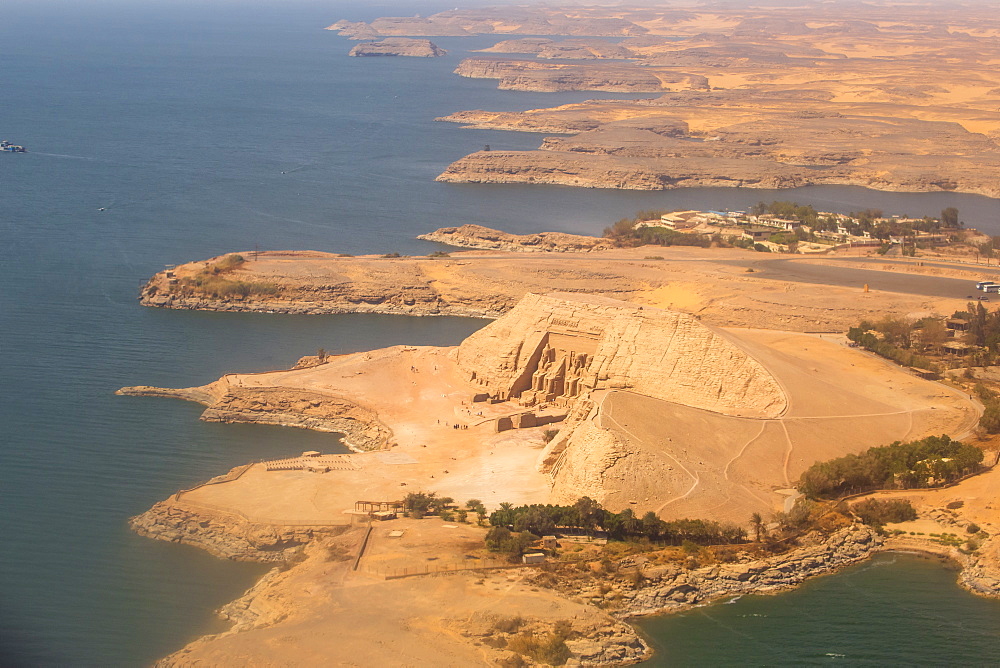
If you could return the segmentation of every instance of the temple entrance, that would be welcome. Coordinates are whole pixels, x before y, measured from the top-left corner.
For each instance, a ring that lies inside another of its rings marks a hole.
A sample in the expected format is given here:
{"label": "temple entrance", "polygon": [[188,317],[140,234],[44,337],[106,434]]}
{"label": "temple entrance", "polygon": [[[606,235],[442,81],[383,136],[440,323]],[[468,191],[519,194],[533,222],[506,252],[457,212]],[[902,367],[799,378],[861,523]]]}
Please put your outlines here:
{"label": "temple entrance", "polygon": [[572,331],[549,331],[544,339],[535,369],[531,370],[529,387],[521,391],[517,402],[524,406],[552,403],[565,406],[573,399],[580,395],[584,385],[594,386],[588,370],[598,345],[599,333]]}

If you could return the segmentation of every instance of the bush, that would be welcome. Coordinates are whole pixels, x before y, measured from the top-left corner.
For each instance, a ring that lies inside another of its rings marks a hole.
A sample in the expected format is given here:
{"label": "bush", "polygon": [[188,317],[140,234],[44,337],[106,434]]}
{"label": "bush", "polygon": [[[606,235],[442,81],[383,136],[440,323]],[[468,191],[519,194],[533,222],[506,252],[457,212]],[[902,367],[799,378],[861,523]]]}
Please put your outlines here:
{"label": "bush", "polygon": [[216,263],[212,270],[215,274],[228,272],[237,269],[247,262],[243,256],[236,254],[229,254]]}
{"label": "bush", "polygon": [[565,638],[561,637],[555,633],[551,633],[543,637],[538,637],[528,631],[508,639],[507,648],[521,655],[526,656],[539,663],[555,666],[564,664],[570,656],[570,652],[565,642]]}
{"label": "bush", "polygon": [[852,506],[852,511],[860,518],[863,523],[874,526],[881,526],[887,523],[895,523],[915,520],[917,516],[916,511],[908,500],[888,500],[882,501],[875,499],[869,499]]}
{"label": "bush", "polygon": [[518,615],[511,617],[500,617],[496,619],[493,625],[494,631],[508,634],[516,632],[524,625],[525,621],[522,616]]}
{"label": "bush", "polygon": [[523,555],[528,545],[537,540],[538,537],[527,532],[514,533],[503,527],[494,526],[488,531],[485,539],[485,543],[488,550],[506,555],[511,561],[515,561]]}

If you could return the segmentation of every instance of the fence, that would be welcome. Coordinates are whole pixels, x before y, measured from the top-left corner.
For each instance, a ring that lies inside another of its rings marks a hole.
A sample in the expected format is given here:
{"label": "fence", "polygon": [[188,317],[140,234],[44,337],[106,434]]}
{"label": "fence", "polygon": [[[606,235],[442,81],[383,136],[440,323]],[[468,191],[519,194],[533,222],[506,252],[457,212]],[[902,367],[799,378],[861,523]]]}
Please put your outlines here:
{"label": "fence", "polygon": [[265,460],[254,460],[253,462],[236,467],[225,474],[196,484],[192,487],[175,492],[174,496],[174,500],[179,501],[182,494],[196,490],[204,486],[234,481],[239,479],[242,475],[256,464]]}
{"label": "fence", "polygon": [[362,565],[360,571],[388,580],[409,577],[450,573],[465,571],[477,571],[522,568],[527,566],[521,563],[512,563],[506,560],[494,559],[474,559],[461,562],[430,563],[400,567],[369,565]]}

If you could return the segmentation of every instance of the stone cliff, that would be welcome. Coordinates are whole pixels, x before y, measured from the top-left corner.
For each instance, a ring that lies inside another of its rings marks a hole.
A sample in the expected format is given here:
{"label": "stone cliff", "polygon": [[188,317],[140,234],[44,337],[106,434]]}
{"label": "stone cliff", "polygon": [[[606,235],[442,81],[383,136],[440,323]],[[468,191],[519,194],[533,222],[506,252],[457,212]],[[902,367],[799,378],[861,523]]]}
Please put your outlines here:
{"label": "stone cliff", "polygon": [[498,89],[545,92],[570,91],[596,91],[640,93],[693,89],[703,90],[708,88],[708,80],[705,76],[665,69],[639,68],[613,64],[590,64],[584,65],[481,58],[471,58],[462,61],[455,71],[460,77],[498,79]]}
{"label": "stone cliff", "polygon": [[[227,275],[236,284],[272,284],[274,291],[268,294],[220,294],[189,279],[204,269],[205,261],[190,262],[153,275],[140,292],[140,304],[151,307],[218,311],[311,314],[368,313],[431,316],[443,315],[495,318],[509,310],[526,292],[545,293],[554,291],[603,295],[640,304],[673,308],[694,313],[707,324],[805,331],[839,331],[855,325],[859,320],[891,315],[901,318],[914,311],[953,311],[960,303],[940,309],[927,296],[882,292],[878,288],[859,299],[855,289],[838,287],[855,283],[854,270],[878,270],[890,281],[894,271],[943,276],[941,269],[910,264],[880,262],[862,266],[852,262],[830,267],[824,284],[810,282],[808,288],[779,279],[783,271],[771,272],[787,262],[810,259],[729,249],[647,246],[633,249],[616,249],[586,254],[497,252],[490,254],[452,253],[450,257],[343,257],[332,253],[265,251],[250,255],[253,259]],[[950,275],[976,281],[981,274],[955,270]],[[752,263],[755,273],[744,271]]]}

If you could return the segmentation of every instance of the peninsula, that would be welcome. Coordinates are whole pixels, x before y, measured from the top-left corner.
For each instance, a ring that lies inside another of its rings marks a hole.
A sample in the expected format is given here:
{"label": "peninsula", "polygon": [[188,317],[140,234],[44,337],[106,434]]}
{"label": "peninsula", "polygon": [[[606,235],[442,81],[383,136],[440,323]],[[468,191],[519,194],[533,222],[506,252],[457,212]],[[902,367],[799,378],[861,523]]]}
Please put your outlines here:
{"label": "peninsula", "polygon": [[[437,258],[343,257],[318,253],[265,253],[241,262],[225,257],[175,268],[150,280],[144,303],[183,308],[274,309],[291,295],[309,295],[320,313],[325,299],[343,311],[450,312],[456,296],[498,283],[498,266],[511,266],[505,282],[512,303],[463,299],[462,309],[498,319],[454,348],[400,346],[348,355],[307,357],[292,371],[228,375],[206,386],[182,389],[131,387],[120,394],[176,397],[202,403],[204,420],[276,424],[341,432],[355,454],[306,453],[296,458],[249,464],[159,503],[131,523],[141,535],[199,546],[223,557],[295,564],[273,572],[222,613],[235,623],[227,634],[205,637],[164,660],[163,665],[193,665],[239,655],[268,663],[280,655],[309,663],[331,651],[329,629],[353,655],[380,662],[405,650],[417,662],[435,656],[440,665],[466,665],[474,655],[494,662],[531,660],[541,649],[520,644],[528,637],[551,638],[568,660],[584,665],[623,665],[641,660],[650,650],[621,619],[666,612],[728,595],[779,590],[891,548],[939,552],[963,564],[962,584],[984,595],[1000,594],[996,541],[983,538],[969,554],[928,537],[975,529],[993,534],[1000,522],[982,489],[998,484],[994,470],[944,490],[891,492],[916,504],[920,518],[887,537],[843,519],[794,539],[798,547],[773,557],[740,547],[706,551],[685,567],[671,547],[582,581],[563,570],[566,558],[600,561],[603,547],[576,543],[566,534],[552,551],[555,571],[516,568],[484,549],[485,530],[455,517],[370,521],[402,512],[404,497],[416,492],[447,500],[471,498],[488,510],[512,504],[573,504],[583,497],[613,512],[748,526],[751,514],[766,518],[796,506],[795,481],[810,464],[886,443],[944,433],[971,438],[980,410],[964,391],[927,380],[850,346],[841,333],[815,334],[816,320],[787,320],[776,314],[797,312],[796,282],[764,277],[766,264],[747,275],[748,263],[766,254],[733,249],[661,248],[655,260],[647,248],[574,252],[468,251]],[[856,271],[854,263],[800,258],[801,266],[828,271],[829,284],[810,284],[803,301],[819,301],[835,315],[824,326],[892,309],[898,313],[947,312],[959,299],[846,287],[841,272]],[[872,260],[864,271],[897,286],[946,286],[972,269],[917,266],[902,260]],[[355,284],[366,274],[384,287],[410,275],[409,291],[426,275],[434,300],[376,299],[374,283],[366,300],[336,291],[337,280]],[[592,293],[536,294],[510,275],[575,278],[585,258]],[[238,299],[191,291],[220,289],[222,279],[251,287]],[[682,289],[652,277],[662,270],[690,276]],[[395,626],[405,630],[391,642],[373,647],[370,639]],[[712,300],[751,298],[761,300],[741,311]],[[363,629],[354,623],[361,600],[370,614]],[[749,311],[762,318],[746,328]],[[652,302],[680,304],[667,311]]]}

